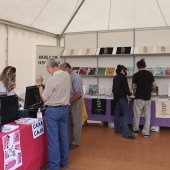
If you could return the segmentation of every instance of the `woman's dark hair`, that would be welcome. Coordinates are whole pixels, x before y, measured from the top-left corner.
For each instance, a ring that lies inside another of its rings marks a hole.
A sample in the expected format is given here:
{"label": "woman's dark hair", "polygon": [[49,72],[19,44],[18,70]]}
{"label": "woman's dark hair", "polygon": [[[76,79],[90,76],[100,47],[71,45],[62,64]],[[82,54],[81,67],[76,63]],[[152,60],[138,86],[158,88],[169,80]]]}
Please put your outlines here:
{"label": "woman's dark hair", "polygon": [[123,69],[125,73],[127,69],[124,65],[117,65],[116,74],[119,74],[122,70]]}
{"label": "woman's dark hair", "polygon": [[141,60],[137,62],[137,67],[140,68],[145,68],[146,66],[145,59],[144,58],[142,59]]}

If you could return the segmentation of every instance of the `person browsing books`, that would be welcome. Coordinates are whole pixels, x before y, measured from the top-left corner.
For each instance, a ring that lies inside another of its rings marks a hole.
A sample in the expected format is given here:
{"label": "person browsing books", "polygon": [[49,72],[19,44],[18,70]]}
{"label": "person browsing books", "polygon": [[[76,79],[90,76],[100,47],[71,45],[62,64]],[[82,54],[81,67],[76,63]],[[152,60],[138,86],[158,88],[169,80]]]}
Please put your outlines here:
{"label": "person browsing books", "polygon": [[49,168],[52,170],[59,170],[61,165],[63,167],[68,167],[68,153],[69,149],[68,140],[68,107],[70,95],[70,77],[68,73],[63,71],[59,68],[58,62],[53,58],[51,58],[46,61],[45,65],[47,70],[52,76],[48,79],[44,89],[42,84],[43,80],[41,75],[37,76],[36,81],[38,85],[41,98],[45,105],[46,105],[45,118],[46,129],[48,141],[48,154]]}
{"label": "person browsing books", "polygon": [[[115,131],[115,133],[123,133],[123,137],[129,139],[135,139],[135,137],[131,135],[131,132],[128,125],[129,109],[128,100],[129,102],[129,96],[133,95],[132,94],[129,89],[129,88],[126,76],[126,67],[122,65],[118,65],[116,71],[116,75],[113,80],[113,89],[112,91],[114,96],[114,100],[116,104],[114,119]],[[120,121],[120,115],[122,111],[123,115],[122,124]]]}
{"label": "person browsing books", "polygon": [[138,135],[139,131],[139,127],[140,117],[141,112],[144,111],[145,117],[145,123],[143,128],[142,133],[144,137],[148,137],[149,135],[150,122],[151,112],[151,93],[152,89],[156,89],[156,84],[153,76],[152,73],[151,73],[144,68],[146,68],[146,64],[144,59],[141,59],[141,60],[137,62],[137,67],[139,71],[133,75],[132,82],[132,89],[136,91],[133,106],[134,115],[133,122],[133,128],[132,133],[135,133],[133,134]]}
{"label": "person browsing books", "polygon": [[80,142],[82,127],[82,102],[83,90],[82,86],[83,84],[81,76],[73,71],[69,63],[64,63],[60,65],[60,67],[63,71],[67,71],[70,75],[71,83],[70,102],[69,112],[70,111],[68,122],[69,133],[70,149],[73,149],[78,147]]}

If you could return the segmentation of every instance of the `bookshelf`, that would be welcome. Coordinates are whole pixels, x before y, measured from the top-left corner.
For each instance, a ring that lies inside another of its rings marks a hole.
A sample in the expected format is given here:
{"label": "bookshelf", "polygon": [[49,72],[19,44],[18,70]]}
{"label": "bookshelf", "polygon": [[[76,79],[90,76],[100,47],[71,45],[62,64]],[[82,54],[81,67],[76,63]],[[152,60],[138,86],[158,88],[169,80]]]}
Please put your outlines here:
{"label": "bookshelf", "polygon": [[[61,56],[65,62],[69,62],[72,67],[90,67],[94,68],[105,67],[113,67],[116,69],[117,64],[122,64],[128,67],[133,67],[134,69],[133,73],[135,72],[136,66],[136,62],[140,60],[141,58],[145,58],[146,63],[149,68],[155,68],[158,66],[166,67],[170,67],[170,51],[170,40],[167,35],[170,34],[170,29],[157,29],[132,29],[122,30],[108,31],[92,32],[65,34],[65,49],[81,49],[87,49],[83,51],[87,51],[89,49],[96,49],[96,53],[92,55],[81,55],[80,56],[81,52],[76,53],[79,55],[65,55],[67,54]],[[86,87],[86,94],[88,91],[88,84],[97,84],[99,89],[104,87],[111,88],[112,86],[114,76],[96,75],[82,75],[83,83]],[[168,87],[169,82],[170,84],[170,76],[154,76],[157,84],[159,88],[160,95],[167,95]],[[114,50],[118,47],[132,47],[132,50],[130,54],[117,54]],[[100,48],[109,48],[113,48],[113,52],[110,54],[99,54]],[[144,49],[148,48],[149,53],[139,53],[140,49],[137,53],[136,48],[142,47]],[[132,76],[127,76],[128,80],[129,86],[131,86],[132,80]],[[166,46],[167,50],[164,48]],[[159,51],[163,49],[163,51]]]}

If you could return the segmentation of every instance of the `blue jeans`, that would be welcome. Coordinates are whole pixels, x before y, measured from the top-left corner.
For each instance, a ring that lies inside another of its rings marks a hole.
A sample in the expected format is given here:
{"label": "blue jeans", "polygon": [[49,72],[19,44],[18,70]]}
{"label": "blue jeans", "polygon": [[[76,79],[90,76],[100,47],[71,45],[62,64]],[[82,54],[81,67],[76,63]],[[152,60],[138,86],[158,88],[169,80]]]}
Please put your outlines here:
{"label": "blue jeans", "polygon": [[65,166],[69,165],[68,164],[68,154],[69,150],[68,131],[68,107],[66,106],[62,107],[54,108],[46,108],[45,117],[46,128],[48,140],[48,156],[49,166],[50,170],[59,170],[60,165]]}
{"label": "blue jeans", "polygon": [[[114,117],[115,133],[123,133],[123,137],[127,138],[127,137],[131,136],[131,132],[128,125],[129,109],[129,107],[127,99],[123,98],[122,98],[117,101],[116,102],[116,109]],[[120,114],[122,111],[123,115],[122,123],[121,125],[120,118]]]}

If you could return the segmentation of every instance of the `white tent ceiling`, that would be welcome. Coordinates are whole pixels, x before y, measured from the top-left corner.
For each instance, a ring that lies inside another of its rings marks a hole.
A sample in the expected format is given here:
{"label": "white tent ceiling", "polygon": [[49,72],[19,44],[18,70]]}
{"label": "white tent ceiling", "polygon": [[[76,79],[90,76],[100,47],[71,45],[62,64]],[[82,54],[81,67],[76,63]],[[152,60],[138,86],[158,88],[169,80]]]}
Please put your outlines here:
{"label": "white tent ceiling", "polygon": [[[66,32],[94,31],[99,30],[110,30],[119,29],[136,28],[155,27],[159,27],[170,26],[170,12],[169,8],[170,4],[170,0],[85,0],[66,30]],[[37,29],[56,34],[61,34],[66,27],[74,13],[79,6],[83,0],[0,0],[0,22],[5,21],[11,22]]]}

